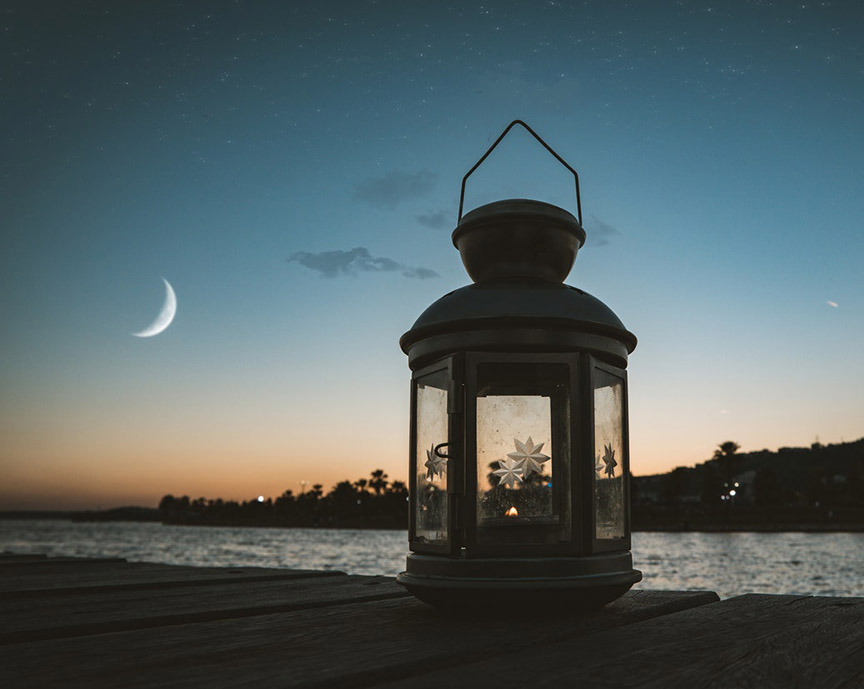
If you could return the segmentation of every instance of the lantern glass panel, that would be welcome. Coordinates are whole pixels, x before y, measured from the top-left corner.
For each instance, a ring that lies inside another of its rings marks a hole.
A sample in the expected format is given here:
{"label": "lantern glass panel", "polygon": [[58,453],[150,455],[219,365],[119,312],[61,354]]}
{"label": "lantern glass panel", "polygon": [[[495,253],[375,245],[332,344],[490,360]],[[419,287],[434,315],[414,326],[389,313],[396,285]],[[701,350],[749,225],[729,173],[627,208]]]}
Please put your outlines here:
{"label": "lantern glass panel", "polygon": [[446,375],[441,371],[417,380],[416,395],[416,437],[413,463],[416,469],[415,534],[416,541],[444,544],[447,540],[448,516],[447,473],[447,460],[439,455],[448,454],[447,447],[438,447],[449,442],[448,421],[448,395]]}
{"label": "lantern glass panel", "polygon": [[563,494],[569,495],[568,471],[562,458],[566,454],[568,409],[567,394],[568,368],[564,366],[524,366],[489,365],[480,367],[478,393],[476,401],[477,539],[480,544],[530,543],[553,544],[569,538],[569,521],[564,518],[569,511]]}
{"label": "lantern glass panel", "polygon": [[624,473],[626,469],[624,454],[624,380],[601,369],[594,369],[594,451],[595,467],[594,476],[595,538],[600,539],[619,539],[625,537]]}

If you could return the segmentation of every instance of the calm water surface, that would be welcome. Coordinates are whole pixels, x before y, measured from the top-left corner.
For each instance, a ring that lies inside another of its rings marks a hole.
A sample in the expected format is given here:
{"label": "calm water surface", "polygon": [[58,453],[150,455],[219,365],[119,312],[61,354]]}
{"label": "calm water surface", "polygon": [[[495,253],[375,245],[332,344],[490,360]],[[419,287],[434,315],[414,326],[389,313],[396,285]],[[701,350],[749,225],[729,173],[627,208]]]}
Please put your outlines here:
{"label": "calm water surface", "polygon": [[[239,528],[167,526],[156,523],[75,523],[56,520],[0,520],[0,551],[88,557],[120,557],[133,561],[200,566],[249,566],[339,570],[354,574],[394,575],[403,570],[407,544],[407,531]],[[634,533],[633,538],[634,565],[644,573],[640,588],[683,590],[713,590],[723,598],[750,592],[840,596],[864,596],[864,534],[756,533]]]}

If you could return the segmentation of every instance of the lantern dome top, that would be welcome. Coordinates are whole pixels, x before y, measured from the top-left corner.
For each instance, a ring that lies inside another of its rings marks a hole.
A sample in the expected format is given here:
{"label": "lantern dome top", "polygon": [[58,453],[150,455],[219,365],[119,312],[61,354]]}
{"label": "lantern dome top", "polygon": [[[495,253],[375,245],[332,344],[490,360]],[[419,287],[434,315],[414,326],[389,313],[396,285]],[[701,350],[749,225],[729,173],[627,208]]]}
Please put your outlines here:
{"label": "lantern dome top", "polygon": [[467,272],[475,282],[512,278],[526,278],[561,283],[570,272],[578,251],[585,244],[586,234],[575,216],[561,208],[541,201],[522,199],[509,199],[488,204],[475,209],[463,216],[452,235],[453,245],[458,249]]}
{"label": "lantern dome top", "polygon": [[466,269],[475,283],[451,292],[439,299],[424,311],[399,342],[412,367],[455,351],[474,349],[489,351],[570,351],[580,349],[592,351],[616,365],[625,366],[627,357],[636,347],[636,338],[608,306],[583,290],[563,284],[587,235],[576,218],[564,209],[544,202],[524,199],[510,199],[481,206],[462,217],[452,236]]}
{"label": "lantern dome top", "polygon": [[548,281],[513,278],[472,284],[453,291],[437,300],[422,313],[411,328],[399,341],[412,366],[459,349],[565,351],[575,348],[587,348],[617,365],[626,366],[627,355],[635,349],[637,340],[610,308],[597,298],[575,287]]}
{"label": "lantern dome top", "polygon": [[518,279],[507,279],[466,286],[446,294],[431,305],[422,313],[408,332],[403,335],[400,342],[402,349],[407,352],[412,343],[434,332],[485,326],[504,320],[511,322],[518,321],[523,325],[536,328],[561,327],[601,331],[618,339],[627,346],[628,352],[632,352],[636,345],[636,337],[628,331],[614,312],[600,300],[583,290],[567,285],[548,282]]}

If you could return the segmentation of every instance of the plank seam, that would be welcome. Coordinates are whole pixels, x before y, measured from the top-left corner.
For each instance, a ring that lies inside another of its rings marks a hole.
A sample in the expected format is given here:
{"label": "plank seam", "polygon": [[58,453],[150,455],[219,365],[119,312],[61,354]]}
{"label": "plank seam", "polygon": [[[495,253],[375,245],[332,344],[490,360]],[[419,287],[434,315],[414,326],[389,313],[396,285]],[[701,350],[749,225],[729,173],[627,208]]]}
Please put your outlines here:
{"label": "plank seam", "polygon": [[7,600],[22,597],[63,596],[68,595],[156,589],[214,585],[239,584],[266,581],[293,580],[347,576],[345,572],[335,571],[310,571],[308,573],[276,574],[242,577],[202,579],[182,580],[159,582],[139,582],[123,584],[106,584],[60,588],[30,589],[15,591],[0,591],[0,600]]}
{"label": "plank seam", "polygon": [[11,633],[0,633],[0,646],[5,646],[38,641],[47,641],[147,629],[261,616],[359,603],[364,603],[409,597],[408,591],[375,594],[316,602],[263,606],[216,611],[206,611],[163,616],[61,627],[39,630],[27,630]]}

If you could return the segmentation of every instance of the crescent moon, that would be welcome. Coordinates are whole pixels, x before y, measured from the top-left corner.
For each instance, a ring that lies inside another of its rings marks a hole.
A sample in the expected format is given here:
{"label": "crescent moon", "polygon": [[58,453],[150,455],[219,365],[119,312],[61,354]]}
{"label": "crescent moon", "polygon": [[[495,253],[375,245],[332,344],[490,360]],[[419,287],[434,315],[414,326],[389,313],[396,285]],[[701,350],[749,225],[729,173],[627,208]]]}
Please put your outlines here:
{"label": "crescent moon", "polygon": [[164,278],[162,278],[166,288],[166,294],[163,306],[153,323],[146,328],[138,332],[132,333],[134,336],[143,338],[155,336],[166,330],[175,317],[177,306],[176,294],[168,281]]}

